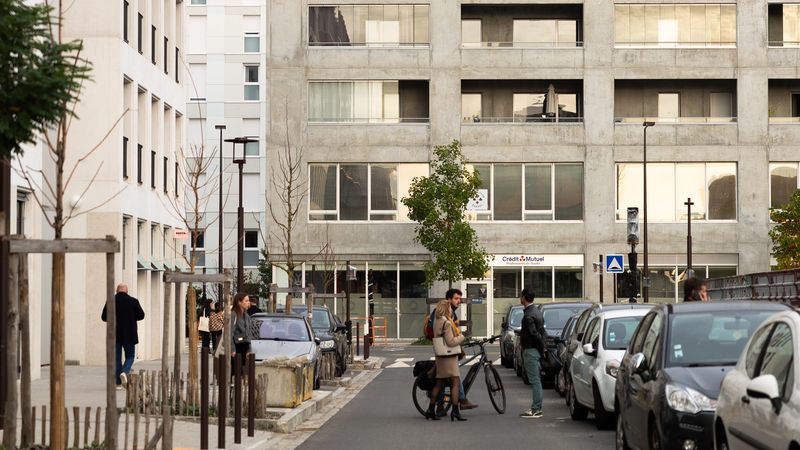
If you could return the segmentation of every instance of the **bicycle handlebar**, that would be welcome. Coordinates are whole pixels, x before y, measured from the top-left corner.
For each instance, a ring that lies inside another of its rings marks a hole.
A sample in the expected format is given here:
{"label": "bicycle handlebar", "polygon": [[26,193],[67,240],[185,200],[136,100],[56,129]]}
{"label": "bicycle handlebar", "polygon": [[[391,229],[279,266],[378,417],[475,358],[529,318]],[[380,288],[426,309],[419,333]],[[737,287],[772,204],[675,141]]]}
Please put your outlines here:
{"label": "bicycle handlebar", "polygon": [[464,344],[463,345],[467,347],[470,347],[478,345],[482,346],[488,343],[493,343],[502,336],[500,335],[497,335],[486,338],[485,338],[478,340],[473,341],[469,341]]}

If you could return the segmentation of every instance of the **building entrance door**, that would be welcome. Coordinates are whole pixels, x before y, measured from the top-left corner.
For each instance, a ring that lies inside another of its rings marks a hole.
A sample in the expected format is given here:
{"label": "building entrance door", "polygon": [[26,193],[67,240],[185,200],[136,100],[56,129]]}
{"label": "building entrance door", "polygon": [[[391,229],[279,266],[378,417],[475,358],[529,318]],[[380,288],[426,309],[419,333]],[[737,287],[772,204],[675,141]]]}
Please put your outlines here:
{"label": "building entrance door", "polygon": [[485,337],[491,334],[492,322],[489,318],[488,314],[492,309],[492,297],[491,282],[487,281],[466,281],[464,288],[465,295],[462,301],[466,306],[466,319],[470,324],[468,329],[473,337]]}

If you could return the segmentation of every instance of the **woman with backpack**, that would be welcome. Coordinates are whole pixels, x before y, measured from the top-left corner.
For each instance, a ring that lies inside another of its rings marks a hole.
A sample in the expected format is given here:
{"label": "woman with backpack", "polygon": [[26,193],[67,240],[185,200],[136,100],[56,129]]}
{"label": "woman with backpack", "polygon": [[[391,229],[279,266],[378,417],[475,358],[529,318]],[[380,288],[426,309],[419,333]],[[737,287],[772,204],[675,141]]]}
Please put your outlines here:
{"label": "woman with backpack", "polygon": [[[450,398],[452,407],[450,415],[451,420],[463,421],[467,420],[460,415],[459,402],[460,373],[458,363],[458,353],[452,355],[444,356],[437,355],[435,359],[436,367],[436,384],[431,392],[431,401],[425,415],[426,419],[439,420],[435,411],[436,400],[449,379],[451,390]],[[451,306],[449,300],[442,300],[437,305],[435,312],[435,318],[433,327],[434,339],[440,338],[447,347],[458,347],[464,342],[465,338],[458,327],[454,322]]]}

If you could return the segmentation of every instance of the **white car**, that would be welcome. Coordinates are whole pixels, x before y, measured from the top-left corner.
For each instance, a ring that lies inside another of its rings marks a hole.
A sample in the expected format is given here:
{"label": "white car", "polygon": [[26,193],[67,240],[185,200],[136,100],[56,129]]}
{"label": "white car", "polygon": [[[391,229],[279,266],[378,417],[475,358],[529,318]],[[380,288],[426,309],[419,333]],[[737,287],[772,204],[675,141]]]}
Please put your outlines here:
{"label": "white car", "polygon": [[629,342],[642,318],[648,313],[649,309],[626,309],[620,310],[602,311],[592,318],[588,324],[580,346],[575,350],[570,366],[570,375],[571,379],[567,402],[572,420],[584,420],[590,410],[594,411],[597,429],[611,429],[615,422],[615,387],[617,371],[626,351]]}
{"label": "white car", "polygon": [[800,449],[800,366],[800,312],[788,311],[773,315],[754,332],[740,357],[736,367],[723,379],[715,417],[714,440],[716,449],[764,449],[789,450]]}

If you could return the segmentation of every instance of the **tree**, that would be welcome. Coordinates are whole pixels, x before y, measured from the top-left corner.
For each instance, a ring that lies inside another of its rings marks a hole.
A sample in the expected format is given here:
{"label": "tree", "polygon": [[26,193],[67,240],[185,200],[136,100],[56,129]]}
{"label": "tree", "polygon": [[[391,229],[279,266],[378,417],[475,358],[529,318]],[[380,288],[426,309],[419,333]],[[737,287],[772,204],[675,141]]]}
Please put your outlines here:
{"label": "tree", "polygon": [[790,199],[788,204],[781,209],[772,208],[770,211],[770,218],[777,224],[770,230],[769,234],[773,244],[773,252],[777,261],[777,267],[779,270],[800,268],[800,190],[796,190]]}
{"label": "tree", "polygon": [[431,171],[428,177],[415,178],[409,190],[409,196],[402,199],[402,203],[409,208],[409,218],[417,222],[415,240],[431,252],[431,260],[425,263],[426,282],[429,286],[436,280],[447,281],[451,287],[454,281],[469,278],[481,278],[488,269],[488,254],[478,243],[476,233],[464,216],[468,202],[477,196],[480,183],[479,175],[468,170],[464,164],[460,141],[455,140],[450,144],[433,148],[434,158],[431,162]]}
{"label": "tree", "polygon": [[250,295],[266,301],[269,297],[269,286],[272,282],[272,266],[270,261],[269,254],[266,248],[260,249],[260,256],[258,260],[257,270],[254,272],[250,271],[245,274],[245,291]]}

